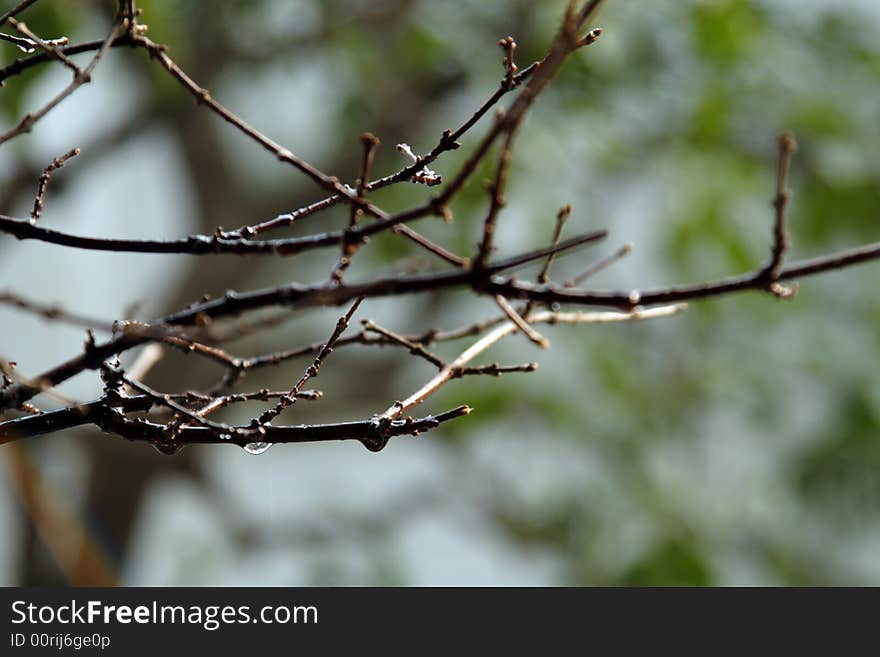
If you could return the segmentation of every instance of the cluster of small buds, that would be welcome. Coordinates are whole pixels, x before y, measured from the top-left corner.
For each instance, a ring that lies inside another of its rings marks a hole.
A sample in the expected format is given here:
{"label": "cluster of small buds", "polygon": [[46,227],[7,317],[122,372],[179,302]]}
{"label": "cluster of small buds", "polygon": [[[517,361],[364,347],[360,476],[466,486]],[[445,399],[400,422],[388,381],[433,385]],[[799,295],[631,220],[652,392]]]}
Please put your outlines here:
{"label": "cluster of small buds", "polygon": [[[442,176],[426,166],[424,166],[414,173],[411,178],[411,182],[424,184],[428,186],[434,186],[442,183]],[[396,146],[397,150],[412,160],[413,164],[417,165],[421,163],[421,158],[414,153],[410,145],[405,143],[401,143]]]}
{"label": "cluster of small buds", "polygon": [[517,45],[512,36],[508,36],[499,40],[498,44],[505,53],[502,62],[506,74],[505,79],[505,83],[508,88],[514,87],[514,76],[517,72],[518,68],[514,61],[514,55]]}

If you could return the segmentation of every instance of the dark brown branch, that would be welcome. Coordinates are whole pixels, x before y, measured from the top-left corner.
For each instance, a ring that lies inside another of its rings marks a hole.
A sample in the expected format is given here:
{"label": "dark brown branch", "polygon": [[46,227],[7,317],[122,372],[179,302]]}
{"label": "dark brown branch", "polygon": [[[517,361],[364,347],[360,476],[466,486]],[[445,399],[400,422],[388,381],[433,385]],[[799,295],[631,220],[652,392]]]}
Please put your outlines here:
{"label": "dark brown branch", "polygon": [[779,151],[777,173],[776,195],[773,201],[775,216],[771,259],[761,272],[767,282],[767,290],[780,297],[792,297],[797,289],[783,286],[778,283],[778,276],[783,262],[784,256],[789,247],[789,242],[785,222],[785,212],[791,197],[791,192],[787,186],[788,176],[791,158],[798,147],[793,133],[785,133],[779,137],[778,144]]}
{"label": "dark brown branch", "polygon": [[[742,291],[764,289],[765,277],[759,272],[708,282],[662,288],[642,292],[637,289],[627,293],[582,291],[571,289],[560,289],[554,286],[538,286],[517,281],[507,281],[490,284],[488,289],[501,291],[509,298],[530,299],[546,303],[552,303],[630,308],[711,298]],[[782,267],[778,277],[779,281],[793,280],[880,259],[880,241],[847,250],[798,262]]]}
{"label": "dark brown branch", "polygon": [[[121,411],[148,410],[154,403],[147,395],[110,403],[106,398],[75,407],[0,422],[0,445],[81,425],[93,424],[129,440],[147,441],[160,446],[167,441],[168,427],[141,418],[131,419],[124,416]],[[378,451],[393,436],[416,435],[435,428],[443,423],[469,414],[472,410],[464,405],[446,412],[417,419],[396,420],[381,426],[375,419],[327,424],[284,426],[265,425],[261,440],[270,443],[296,443],[343,440],[358,440],[373,451]],[[231,433],[218,435],[211,427],[186,425],[177,428],[174,440],[178,448],[187,444],[231,444],[243,447],[251,442],[252,428],[244,426],[229,427]],[[117,402],[122,408],[114,410]]]}
{"label": "dark brown branch", "polygon": [[80,148],[74,148],[63,155],[54,159],[44,170],[39,180],[37,192],[35,196],[33,208],[30,215],[31,224],[36,224],[39,219],[44,204],[46,191],[53,172],[63,167],[68,160],[80,154]]}
{"label": "dark brown branch", "polygon": [[[491,275],[547,256],[552,249],[541,249],[523,255],[492,263],[476,279],[471,271],[456,271],[447,273],[390,277],[356,285],[317,285],[311,286],[292,284],[271,289],[240,293],[229,291],[224,297],[195,304],[185,310],[166,317],[146,327],[137,323],[121,324],[122,333],[114,339],[88,349],[82,354],[45,372],[32,382],[15,384],[0,392],[0,409],[16,407],[46,389],[54,386],[86,369],[96,369],[108,358],[150,341],[162,340],[169,334],[161,329],[163,324],[194,325],[204,318],[237,315],[245,311],[272,306],[308,307],[341,305],[362,296],[385,296],[444,289],[471,284],[481,291]],[[555,248],[561,251],[605,238],[605,231],[600,231],[561,243]]]}
{"label": "dark brown branch", "polygon": [[[0,389],[4,389],[14,385],[23,385],[26,387],[33,387],[40,388],[39,392],[67,406],[73,406],[78,404],[77,400],[62,394],[56,390],[48,386],[40,386],[39,382],[22,375],[17,369],[17,363],[0,357]],[[26,402],[17,407],[23,411],[26,407]]]}
{"label": "dark brown branch", "polygon": [[[176,324],[194,324],[200,315],[215,317],[236,315],[246,311],[274,305],[296,307],[341,305],[360,296],[375,297],[434,291],[475,284],[481,293],[500,294],[509,299],[532,300],[538,302],[630,309],[640,305],[647,306],[710,298],[743,291],[764,289],[762,275],[746,274],[710,282],[624,293],[618,292],[597,292],[531,284],[512,279],[496,280],[473,279],[469,272],[455,272],[385,278],[355,285],[325,286],[290,285],[246,293],[227,294],[224,298],[200,304],[165,318],[166,322]],[[150,340],[136,333],[118,337],[43,373],[34,383],[16,383],[0,392],[0,409],[17,407],[45,389],[54,386],[86,369],[96,369],[103,360]],[[880,242],[878,242],[785,266],[779,273],[779,281],[792,280],[880,259]],[[508,263],[502,262],[490,266],[489,272],[501,267]],[[509,259],[518,263],[522,258]]]}
{"label": "dark brown branch", "polygon": [[[31,239],[73,248],[101,251],[168,254],[207,255],[225,254],[271,256],[289,256],[313,249],[338,245],[346,235],[345,230],[300,238],[256,241],[238,238],[226,239],[221,231],[211,236],[195,235],[180,240],[128,240],[85,237],[36,226],[27,220],[0,215],[0,230],[21,240]],[[357,235],[366,231],[352,231]]]}
{"label": "dark brown branch", "polygon": [[[710,282],[644,291],[620,292],[599,292],[563,288],[553,285],[538,285],[517,280],[492,278],[494,274],[523,263],[524,255],[491,264],[485,273],[490,278],[475,277],[473,273],[460,271],[388,277],[362,283],[329,287],[325,285],[308,286],[296,284],[244,293],[227,294],[224,298],[205,302],[165,318],[166,322],[177,324],[192,324],[200,314],[212,317],[228,316],[273,305],[302,308],[306,307],[340,305],[360,296],[375,297],[427,292],[472,285],[480,293],[502,294],[509,299],[535,300],[539,302],[624,308],[664,304],[711,297],[739,291],[760,289],[762,277],[754,273]],[[880,258],[880,242],[785,266],[780,272],[779,280],[791,280]],[[546,250],[540,250],[533,259],[546,257]]]}
{"label": "dark brown branch", "polygon": [[403,224],[399,224],[391,228],[392,232],[403,235],[430,253],[455,266],[463,268],[469,266],[469,259],[464,257],[459,256],[445,248],[435,243]]}
{"label": "dark brown branch", "polygon": [[[290,256],[311,250],[335,246],[345,240],[356,241],[387,228],[393,229],[400,222],[424,216],[431,210],[421,205],[419,208],[392,215],[387,222],[379,222],[353,230],[330,232],[297,238],[254,241],[240,238],[226,239],[219,232],[213,236],[195,235],[179,240],[122,240],[118,239],[83,237],[34,225],[30,221],[10,217],[0,214],[0,230],[21,240],[32,239],[68,247],[100,251],[169,254],[206,255],[228,254],[269,256],[273,255]],[[451,263],[460,266],[467,264],[466,260],[419,236],[417,240],[425,248]],[[590,242],[600,233],[592,233],[584,237]],[[562,250],[572,248],[573,244],[567,244]]]}
{"label": "dark brown branch", "polygon": [[484,271],[492,274],[515,270],[520,267],[553,255],[558,255],[577,250],[584,246],[604,240],[607,236],[607,231],[602,230],[583,234],[551,245],[547,247],[502,260],[496,261],[485,267]]}
{"label": "dark brown branch", "polygon": [[604,239],[608,233],[604,231],[597,231],[564,241],[556,246],[537,250],[491,263],[481,271],[454,271],[450,272],[391,276],[357,284],[334,285],[303,285],[295,283],[275,288],[239,293],[230,291],[222,298],[198,303],[182,311],[166,317],[158,323],[193,325],[201,317],[216,317],[237,315],[243,312],[274,305],[282,305],[291,307],[336,306],[347,303],[360,296],[389,296],[445,289],[468,285],[480,291],[494,275],[542,259],[554,251],[565,252]]}
{"label": "dark brown branch", "polygon": [[[483,235],[473,262],[473,268],[478,270],[484,268],[493,250],[494,235],[498,216],[505,204],[504,194],[507,183],[511,161],[513,144],[520,126],[531,103],[527,102],[520,105],[519,101],[524,98],[528,100],[533,79],[514,104],[512,111],[519,111],[508,117],[504,111],[499,110],[495,126],[484,142],[483,154],[501,132],[506,133],[496,168],[495,176],[490,188],[491,198],[490,207],[484,222]],[[506,37],[498,43],[506,53],[503,63],[506,70],[506,77],[502,84],[508,87],[512,86],[515,73],[517,69],[514,59],[516,44],[512,37]],[[468,177],[473,170],[476,164],[475,159],[467,163]],[[467,178],[460,175],[454,182],[461,184]],[[547,63],[546,57],[542,65]]]}
{"label": "dark brown branch", "polygon": [[10,18],[19,14],[37,1],[38,0],[23,0],[0,16],[0,26],[4,25]]}

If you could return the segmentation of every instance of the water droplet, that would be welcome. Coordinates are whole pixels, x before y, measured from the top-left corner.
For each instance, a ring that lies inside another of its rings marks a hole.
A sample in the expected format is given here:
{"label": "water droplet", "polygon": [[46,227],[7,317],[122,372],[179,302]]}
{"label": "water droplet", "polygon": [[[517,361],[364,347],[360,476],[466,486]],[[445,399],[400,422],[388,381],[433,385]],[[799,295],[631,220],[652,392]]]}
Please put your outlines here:
{"label": "water droplet", "polygon": [[153,446],[156,450],[165,455],[174,455],[182,449],[183,445],[180,443],[164,441],[164,442],[157,441],[152,443]]}
{"label": "water droplet", "polygon": [[252,442],[245,445],[243,449],[248,453],[254,455],[259,455],[264,453],[271,447],[272,443],[262,442]]}

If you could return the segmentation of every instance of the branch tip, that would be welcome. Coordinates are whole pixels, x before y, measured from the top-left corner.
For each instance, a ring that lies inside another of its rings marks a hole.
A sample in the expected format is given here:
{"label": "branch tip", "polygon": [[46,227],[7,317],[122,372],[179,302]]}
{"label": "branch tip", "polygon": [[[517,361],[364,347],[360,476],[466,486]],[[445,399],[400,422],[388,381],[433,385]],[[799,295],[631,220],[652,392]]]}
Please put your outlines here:
{"label": "branch tip", "polygon": [[579,48],[590,45],[596,42],[603,33],[603,29],[598,27],[589,31],[576,42],[575,47]]}

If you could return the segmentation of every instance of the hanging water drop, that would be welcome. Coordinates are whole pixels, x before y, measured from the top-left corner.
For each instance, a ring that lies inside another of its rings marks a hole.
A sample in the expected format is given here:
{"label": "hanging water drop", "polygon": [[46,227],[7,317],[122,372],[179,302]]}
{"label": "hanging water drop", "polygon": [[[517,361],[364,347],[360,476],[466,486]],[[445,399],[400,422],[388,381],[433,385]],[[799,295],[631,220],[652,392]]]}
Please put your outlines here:
{"label": "hanging water drop", "polygon": [[259,455],[264,453],[270,448],[272,444],[267,442],[253,442],[245,444],[243,449],[248,453],[254,455]]}
{"label": "hanging water drop", "polygon": [[156,450],[165,455],[173,455],[182,450],[183,444],[179,442],[165,441],[155,441],[151,443]]}

